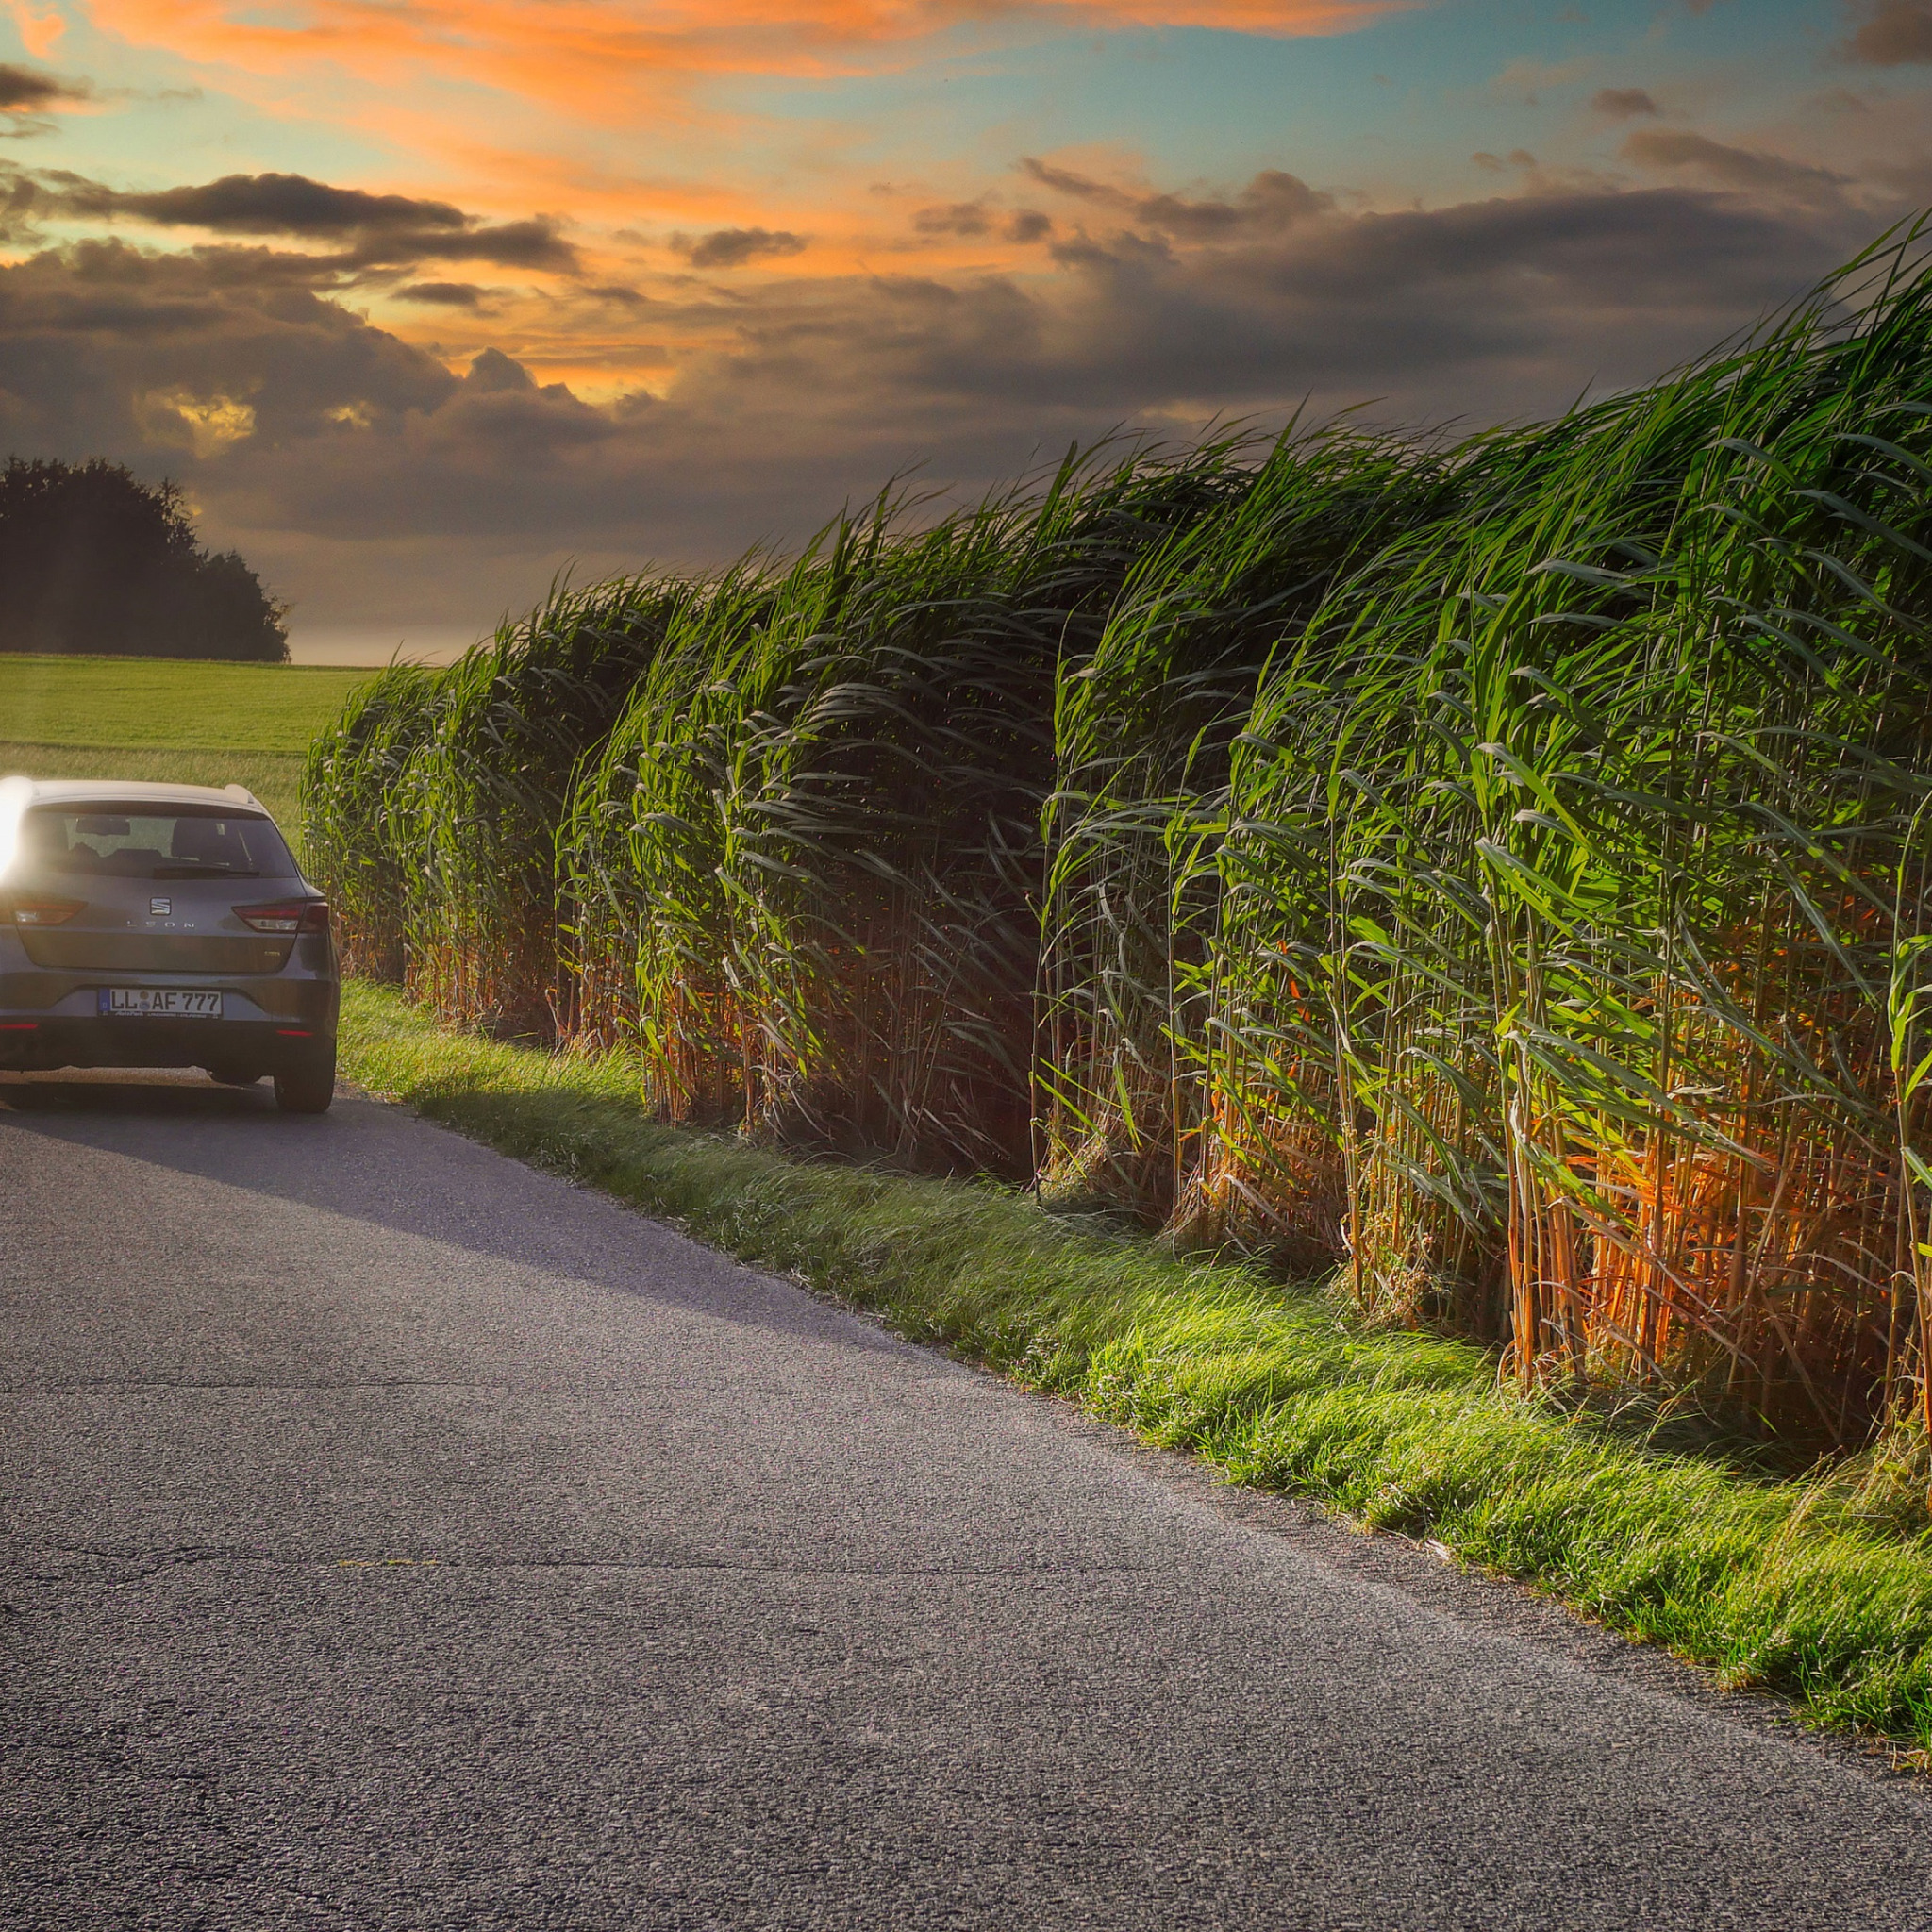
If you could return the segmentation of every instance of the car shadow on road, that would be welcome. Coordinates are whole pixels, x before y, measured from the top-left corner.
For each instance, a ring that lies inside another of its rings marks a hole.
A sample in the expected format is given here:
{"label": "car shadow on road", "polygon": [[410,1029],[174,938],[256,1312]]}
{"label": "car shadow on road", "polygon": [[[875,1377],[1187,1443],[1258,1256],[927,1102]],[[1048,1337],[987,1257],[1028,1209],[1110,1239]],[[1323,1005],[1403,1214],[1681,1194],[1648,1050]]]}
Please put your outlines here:
{"label": "car shadow on road", "polygon": [[908,1344],[791,1285],[755,1272],[599,1192],[537,1170],[392,1105],[346,1091],[325,1116],[282,1115],[270,1087],[225,1088],[192,1071],[63,1070],[54,1074],[0,1071],[0,1167],[19,1173],[24,1163],[6,1150],[10,1136],[28,1136],[279,1199],[725,1320],[849,1348],[924,1356]]}
{"label": "car shadow on road", "polygon": [[116,1070],[64,1070],[55,1073],[26,1073],[0,1070],[0,1113],[55,1117],[68,1115],[194,1119],[246,1117],[276,1112],[272,1085],[266,1078],[249,1087],[221,1086],[198,1073],[145,1072],[134,1076]]}

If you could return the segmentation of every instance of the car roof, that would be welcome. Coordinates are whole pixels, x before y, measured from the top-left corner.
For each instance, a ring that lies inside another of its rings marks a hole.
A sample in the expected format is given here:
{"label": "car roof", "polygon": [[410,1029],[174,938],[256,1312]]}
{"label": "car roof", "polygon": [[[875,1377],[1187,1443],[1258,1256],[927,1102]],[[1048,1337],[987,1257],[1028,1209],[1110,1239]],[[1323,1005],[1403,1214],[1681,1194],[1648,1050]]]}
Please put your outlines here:
{"label": "car roof", "polygon": [[28,804],[84,803],[225,806],[243,806],[267,817],[266,808],[243,787],[237,784],[223,788],[100,778],[27,780],[32,791]]}

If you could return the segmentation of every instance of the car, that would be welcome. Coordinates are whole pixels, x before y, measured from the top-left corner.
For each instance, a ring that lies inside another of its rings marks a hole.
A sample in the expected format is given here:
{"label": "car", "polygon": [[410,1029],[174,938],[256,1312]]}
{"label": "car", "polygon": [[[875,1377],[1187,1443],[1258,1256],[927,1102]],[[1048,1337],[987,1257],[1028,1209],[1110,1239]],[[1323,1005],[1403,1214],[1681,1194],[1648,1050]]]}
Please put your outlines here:
{"label": "car", "polygon": [[271,1076],[280,1108],[314,1115],[327,1109],[334,1092],[341,975],[329,905],[301,871],[268,810],[244,788],[14,778],[0,781],[0,1069],[201,1067],[223,1085],[248,1086]]}

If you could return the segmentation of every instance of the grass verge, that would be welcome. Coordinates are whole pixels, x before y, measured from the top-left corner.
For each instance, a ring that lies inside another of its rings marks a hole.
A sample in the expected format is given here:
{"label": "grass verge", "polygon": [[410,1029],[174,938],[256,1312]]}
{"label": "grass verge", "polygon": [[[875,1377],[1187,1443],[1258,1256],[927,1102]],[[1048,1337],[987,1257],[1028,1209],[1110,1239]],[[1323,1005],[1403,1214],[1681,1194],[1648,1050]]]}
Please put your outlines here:
{"label": "grass verge", "polygon": [[754,1146],[656,1125],[642,1113],[626,1062],[544,1054],[441,1029],[392,993],[355,985],[344,995],[344,1074],[512,1155],[605,1190],[762,1269],[791,1274],[876,1313],[906,1337],[941,1346],[1216,1464],[1237,1480],[1316,1497],[1368,1525],[1437,1538],[1468,1561],[1533,1582],[1610,1627],[1715,1668],[1727,1685],[1780,1690],[1808,1718],[1932,1747],[1932,1545],[1863,1519],[1842,1488],[1752,1476],[1707,1458],[1646,1448],[1596,1420],[1498,1391],[1490,1359],[1476,1348],[1430,1337],[1355,1329],[1323,1293],[1294,1291],[1243,1266],[1178,1257],[1153,1241],[1088,1231],[1000,1189],[797,1163]]}

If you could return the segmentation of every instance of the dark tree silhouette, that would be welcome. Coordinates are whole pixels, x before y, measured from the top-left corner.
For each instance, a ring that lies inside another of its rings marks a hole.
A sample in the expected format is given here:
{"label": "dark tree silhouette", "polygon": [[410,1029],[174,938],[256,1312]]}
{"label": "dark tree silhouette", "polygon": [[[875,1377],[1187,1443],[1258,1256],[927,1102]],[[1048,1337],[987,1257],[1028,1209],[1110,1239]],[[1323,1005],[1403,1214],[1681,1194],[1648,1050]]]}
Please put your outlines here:
{"label": "dark tree silhouette", "polygon": [[125,467],[100,458],[80,465],[15,457],[0,475],[0,652],[89,653],[284,662],[288,653],[283,607],[270,596],[238,552],[213,554],[202,546],[175,484],[143,485]]}

